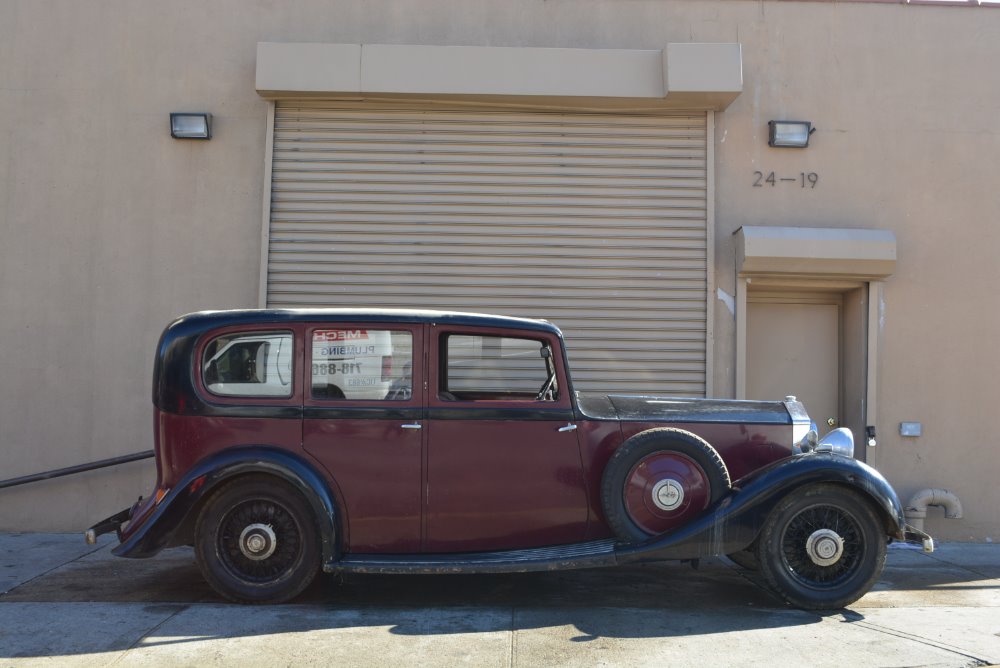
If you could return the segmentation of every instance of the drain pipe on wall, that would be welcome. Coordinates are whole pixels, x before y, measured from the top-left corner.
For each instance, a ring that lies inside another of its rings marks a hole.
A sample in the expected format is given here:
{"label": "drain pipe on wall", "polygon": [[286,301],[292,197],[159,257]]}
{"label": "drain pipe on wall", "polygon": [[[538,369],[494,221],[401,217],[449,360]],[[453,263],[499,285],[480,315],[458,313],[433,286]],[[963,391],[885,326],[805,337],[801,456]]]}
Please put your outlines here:
{"label": "drain pipe on wall", "polygon": [[945,518],[952,519],[960,519],[963,515],[962,505],[958,497],[948,490],[936,488],[928,488],[916,492],[910,499],[904,511],[907,522],[915,528],[922,531],[927,512],[928,506],[936,506],[943,507],[945,512]]}

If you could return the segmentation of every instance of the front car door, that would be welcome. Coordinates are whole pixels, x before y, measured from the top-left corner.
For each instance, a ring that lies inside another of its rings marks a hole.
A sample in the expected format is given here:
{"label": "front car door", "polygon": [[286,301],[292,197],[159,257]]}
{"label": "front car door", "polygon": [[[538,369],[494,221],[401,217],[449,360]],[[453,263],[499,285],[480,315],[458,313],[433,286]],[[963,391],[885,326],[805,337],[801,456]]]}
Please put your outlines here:
{"label": "front car door", "polygon": [[[429,352],[432,373],[428,401],[428,431],[425,499],[425,552],[483,551],[526,548],[577,542],[584,538],[588,519],[587,501],[578,443],[559,336],[545,332],[500,331],[488,328],[431,326]],[[550,383],[550,369],[556,374]]]}
{"label": "front car door", "polygon": [[423,325],[396,323],[328,323],[308,326],[305,333],[306,348],[303,447],[325,467],[338,487],[343,503],[341,522],[346,534],[345,548],[356,553],[394,553],[419,552],[421,545],[421,477],[423,450]]}

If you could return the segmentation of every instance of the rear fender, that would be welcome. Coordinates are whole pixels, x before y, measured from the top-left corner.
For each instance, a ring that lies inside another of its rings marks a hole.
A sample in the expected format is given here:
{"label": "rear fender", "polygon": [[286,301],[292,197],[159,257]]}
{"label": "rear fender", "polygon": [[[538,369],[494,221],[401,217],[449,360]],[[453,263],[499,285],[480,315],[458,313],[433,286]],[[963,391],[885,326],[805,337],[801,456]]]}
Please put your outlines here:
{"label": "rear fender", "polygon": [[870,500],[885,525],[887,535],[904,540],[905,522],[902,506],[894,490],[878,471],[854,459],[834,454],[812,453],[779,460],[733,483],[733,493],[719,501],[711,510],[691,523],[665,535],[653,537],[642,543],[617,547],[616,552],[620,563],[676,559],[689,559],[730,554],[746,549],[756,539],[768,514],[786,496],[797,488],[814,483],[840,484],[861,493]]}
{"label": "rear fender", "polygon": [[194,467],[165,495],[152,512],[134,514],[136,522],[128,524],[121,532],[121,544],[112,550],[114,554],[121,557],[142,558],[153,556],[163,549],[181,543],[179,534],[188,523],[195,520],[194,513],[208,497],[222,484],[238,476],[255,473],[271,475],[281,479],[297,489],[310,504],[320,532],[323,562],[328,563],[336,557],[339,524],[334,497],[322,476],[307,462],[291,452],[265,446],[249,446],[224,450],[201,461]]}

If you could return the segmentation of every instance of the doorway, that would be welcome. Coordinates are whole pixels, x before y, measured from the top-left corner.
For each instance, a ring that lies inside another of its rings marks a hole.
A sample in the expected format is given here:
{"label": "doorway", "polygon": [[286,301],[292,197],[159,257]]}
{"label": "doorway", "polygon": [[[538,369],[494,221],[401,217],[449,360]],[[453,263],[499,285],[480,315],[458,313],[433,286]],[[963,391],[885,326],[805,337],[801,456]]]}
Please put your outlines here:
{"label": "doorway", "polygon": [[838,426],[850,428],[855,438],[855,456],[864,461],[868,450],[862,446],[867,429],[866,408],[868,393],[868,303],[866,286],[813,285],[811,290],[797,290],[793,287],[759,286],[746,292],[745,399],[773,400],[794,394],[805,406],[821,437]]}
{"label": "doorway", "polygon": [[879,354],[882,317],[882,282],[892,275],[896,264],[896,244],[893,232],[873,229],[745,226],[736,231],[736,331],[735,398],[759,397],[773,400],[793,393],[801,399],[821,432],[829,431],[831,417],[836,427],[849,427],[854,435],[856,457],[875,466]]}
{"label": "doorway", "polygon": [[841,425],[841,321],[842,299],[839,295],[754,295],[748,295],[747,364],[747,399],[767,400],[793,395],[803,402],[817,426],[820,436]]}

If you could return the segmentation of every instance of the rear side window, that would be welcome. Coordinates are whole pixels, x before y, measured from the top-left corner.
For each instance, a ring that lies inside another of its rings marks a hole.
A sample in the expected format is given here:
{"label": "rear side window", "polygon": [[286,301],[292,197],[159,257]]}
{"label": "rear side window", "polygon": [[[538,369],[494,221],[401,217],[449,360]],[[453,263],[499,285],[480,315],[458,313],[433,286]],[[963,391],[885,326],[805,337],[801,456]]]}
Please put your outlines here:
{"label": "rear side window", "polygon": [[223,396],[268,397],[290,397],[293,392],[293,374],[292,370],[293,348],[293,337],[291,332],[239,332],[218,337],[208,343],[203,352],[201,367],[205,387],[212,393]]}

